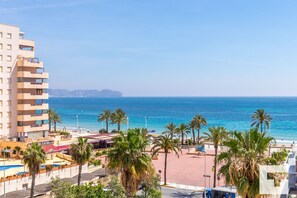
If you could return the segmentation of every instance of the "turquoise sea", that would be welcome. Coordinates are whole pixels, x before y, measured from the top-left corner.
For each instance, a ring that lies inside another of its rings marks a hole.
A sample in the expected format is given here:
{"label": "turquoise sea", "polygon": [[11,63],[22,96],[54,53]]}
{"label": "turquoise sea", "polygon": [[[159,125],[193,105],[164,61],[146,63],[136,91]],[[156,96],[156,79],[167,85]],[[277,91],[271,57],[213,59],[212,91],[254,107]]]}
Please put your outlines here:
{"label": "turquoise sea", "polygon": [[[96,131],[105,126],[101,123],[97,123],[97,117],[105,108],[113,110],[117,108],[121,108],[126,112],[129,119],[130,128],[145,126],[145,117],[148,117],[147,121],[149,130],[156,130],[156,134],[164,131],[164,127],[167,123],[172,122],[176,124],[184,123],[188,123],[195,114],[202,114],[208,120],[208,126],[203,128],[205,132],[209,126],[223,126],[230,130],[248,130],[251,122],[251,116],[256,109],[263,108],[270,114],[273,119],[269,133],[277,139],[290,140],[297,140],[297,97],[204,97],[124,97],[122,98],[49,98],[50,107],[56,110],[62,117],[63,123],[58,126],[60,128],[65,127],[68,129],[76,129],[77,121],[76,115],[78,117],[79,126],[85,130]],[[125,129],[128,127],[124,124],[121,129]],[[114,128],[117,126],[110,126]]]}

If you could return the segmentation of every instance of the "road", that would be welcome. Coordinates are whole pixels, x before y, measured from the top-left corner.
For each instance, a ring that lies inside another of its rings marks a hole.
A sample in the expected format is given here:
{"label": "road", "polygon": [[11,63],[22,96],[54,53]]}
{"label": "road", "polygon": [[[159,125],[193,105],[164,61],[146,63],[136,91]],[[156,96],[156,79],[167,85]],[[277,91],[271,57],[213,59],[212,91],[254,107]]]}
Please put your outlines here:
{"label": "road", "polygon": [[189,190],[180,189],[167,187],[162,187],[162,198],[202,198],[202,192],[200,192]]}

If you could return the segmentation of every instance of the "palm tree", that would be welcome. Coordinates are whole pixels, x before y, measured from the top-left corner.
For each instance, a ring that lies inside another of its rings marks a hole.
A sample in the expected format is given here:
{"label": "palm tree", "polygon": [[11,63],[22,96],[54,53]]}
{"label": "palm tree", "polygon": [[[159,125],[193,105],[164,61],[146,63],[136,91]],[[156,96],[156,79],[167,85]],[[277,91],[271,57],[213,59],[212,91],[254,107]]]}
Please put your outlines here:
{"label": "palm tree", "polygon": [[57,123],[62,123],[62,119],[60,115],[56,112],[54,112],[52,119],[52,121],[54,125],[54,132],[56,132],[56,129]]}
{"label": "palm tree", "polygon": [[47,110],[48,116],[49,128],[49,132],[51,132],[51,128],[53,123],[53,119],[55,112],[54,110],[50,108],[50,109]]}
{"label": "palm tree", "polygon": [[165,133],[169,134],[171,139],[172,139],[174,135],[177,131],[176,125],[172,123],[168,123],[165,127],[166,131],[162,133],[165,134]]}
{"label": "palm tree", "polygon": [[106,132],[108,132],[108,130],[109,120],[111,119],[111,115],[112,115],[111,111],[106,109],[107,110],[102,111],[104,112],[102,113],[98,116],[98,122],[102,122],[105,121],[106,125]]}
{"label": "palm tree", "polygon": [[218,158],[218,162],[223,164],[219,171],[225,178],[227,184],[237,187],[237,191],[241,197],[251,198],[258,197],[259,193],[259,165],[277,165],[281,164],[286,160],[287,156],[287,152],[281,151],[273,153],[271,157],[266,155],[269,145],[274,139],[271,137],[266,135],[266,133],[259,132],[255,129],[251,129],[250,131],[244,132],[239,132],[237,131],[233,132],[233,136],[228,138],[224,142],[223,140],[223,145],[229,149],[219,154]]}
{"label": "palm tree", "polygon": [[206,135],[205,141],[209,141],[213,143],[214,145],[215,152],[214,165],[214,176],[213,187],[216,187],[216,173],[217,163],[218,147],[222,142],[226,137],[227,139],[228,134],[226,128],[222,127],[211,127],[213,128],[209,128],[209,133],[204,133],[204,135]]}
{"label": "palm tree", "polygon": [[145,139],[141,134],[142,133],[140,129],[129,129],[127,133],[119,132],[119,135],[114,138],[114,144],[113,148],[109,151],[107,156],[108,162],[108,166],[111,170],[115,170],[121,172],[121,180],[123,185],[126,190],[127,197],[134,197],[142,178],[151,168],[152,164],[150,155],[143,151],[149,143]]}
{"label": "palm tree", "polygon": [[43,148],[37,142],[33,142],[31,146],[26,149],[23,156],[23,160],[24,164],[28,167],[29,171],[29,172],[32,176],[31,190],[30,197],[31,198],[33,198],[34,195],[35,179],[36,174],[40,171],[40,168],[41,164],[45,163],[46,158],[46,154]]}
{"label": "palm tree", "polygon": [[183,146],[184,142],[184,135],[188,133],[189,133],[189,129],[187,125],[185,124],[180,124],[180,126],[176,129],[177,133],[181,135],[182,139],[181,137],[181,143]]}
{"label": "palm tree", "polygon": [[126,123],[127,121],[127,117],[125,112],[121,109],[116,109],[116,110],[113,114],[112,112],[111,119],[113,124],[117,124],[118,132],[120,131],[121,125],[122,123]]}
{"label": "palm tree", "polygon": [[167,157],[169,152],[171,151],[174,152],[179,158],[179,152],[181,152],[181,150],[177,143],[176,144],[170,135],[171,134],[164,134],[155,138],[154,142],[154,146],[152,148],[152,152],[153,150],[152,156],[156,155],[160,150],[163,150],[165,154],[164,171],[164,185],[168,184],[167,183],[167,174],[166,176],[167,168]]}
{"label": "palm tree", "polygon": [[193,119],[193,120],[195,124],[195,128],[198,132],[197,142],[199,145],[200,135],[200,131],[203,125],[205,126],[207,125],[207,121],[206,120],[202,115],[198,114],[199,115],[195,115]]}
{"label": "palm tree", "polygon": [[21,149],[22,148],[18,146],[14,146],[16,147],[14,148],[16,152],[17,157],[19,158],[20,153]]}
{"label": "palm tree", "polygon": [[71,148],[70,151],[72,159],[75,162],[79,165],[78,185],[80,185],[81,177],[82,166],[87,163],[90,159],[92,152],[92,145],[88,143],[87,142],[88,139],[79,137],[78,140],[78,144],[71,144]]}
{"label": "palm tree", "polygon": [[189,124],[189,128],[190,128],[192,132],[193,144],[195,144],[195,131],[196,125],[195,120],[192,119],[190,123]]}
{"label": "palm tree", "polygon": [[264,133],[265,131],[265,127],[270,128],[270,124],[272,120],[272,119],[268,113],[263,109],[257,109],[252,116],[252,122],[251,127],[256,126],[257,131],[258,130],[260,126],[261,130],[262,133],[263,131],[263,126],[264,128]]}

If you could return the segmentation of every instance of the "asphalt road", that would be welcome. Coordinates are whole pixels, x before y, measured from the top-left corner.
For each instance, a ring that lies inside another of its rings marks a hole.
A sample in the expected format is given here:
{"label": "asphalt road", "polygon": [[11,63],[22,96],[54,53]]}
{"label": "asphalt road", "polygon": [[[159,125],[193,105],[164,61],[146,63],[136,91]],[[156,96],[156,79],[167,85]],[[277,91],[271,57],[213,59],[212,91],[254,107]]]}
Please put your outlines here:
{"label": "asphalt road", "polygon": [[161,188],[162,194],[162,198],[202,198],[202,192],[200,192],[189,190],[179,189],[175,188],[163,187]]}

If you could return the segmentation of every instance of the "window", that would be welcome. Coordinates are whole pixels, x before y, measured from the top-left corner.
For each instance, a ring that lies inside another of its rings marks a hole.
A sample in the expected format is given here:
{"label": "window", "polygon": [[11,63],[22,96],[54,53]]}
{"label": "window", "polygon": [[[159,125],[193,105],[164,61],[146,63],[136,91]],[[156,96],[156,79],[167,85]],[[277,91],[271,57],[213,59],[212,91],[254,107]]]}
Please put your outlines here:
{"label": "window", "polygon": [[0,66],[0,72],[3,72],[3,68],[4,67]]}
{"label": "window", "polygon": [[10,94],[11,96],[11,89],[9,89],[7,91],[9,96]]}
{"label": "window", "polygon": [[0,114],[0,118],[4,117],[3,116],[1,111]]}
{"label": "window", "polygon": [[7,61],[11,62],[12,60],[12,56],[8,55],[7,57]]}
{"label": "window", "polygon": [[0,94],[3,94],[3,90],[1,88],[0,90]]}
{"label": "window", "polygon": [[12,72],[12,67],[7,67],[7,72],[10,73]]}
{"label": "window", "polygon": [[11,33],[7,33],[7,39],[11,39],[12,38],[12,34]]}
{"label": "window", "polygon": [[11,123],[7,123],[7,128],[11,128]]}
{"label": "window", "polygon": [[[12,45],[10,44],[7,45],[7,50],[12,50]],[[0,47],[1,49],[1,45]]]}
{"label": "window", "polygon": [[2,106],[2,100],[0,100],[0,106]]}
{"label": "window", "polygon": [[7,112],[7,117],[10,118],[11,116],[11,112]]}
{"label": "window", "polygon": [[11,84],[11,78],[7,78],[7,84]]}
{"label": "window", "polygon": [[0,33],[0,38],[4,37],[3,36],[3,33],[1,31]]}
{"label": "window", "polygon": [[11,107],[11,100],[9,100],[7,102],[9,107],[10,105]]}
{"label": "window", "polygon": [[3,57],[4,56],[0,55],[0,61],[3,61]]}
{"label": "window", "polygon": [[3,49],[3,45],[4,44],[0,43],[0,49]]}
{"label": "window", "polygon": [[4,83],[3,82],[3,78],[0,78],[0,84]]}
{"label": "window", "polygon": [[2,129],[2,123],[0,123],[0,129]]}

